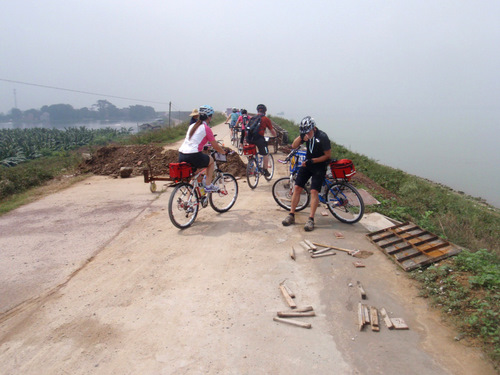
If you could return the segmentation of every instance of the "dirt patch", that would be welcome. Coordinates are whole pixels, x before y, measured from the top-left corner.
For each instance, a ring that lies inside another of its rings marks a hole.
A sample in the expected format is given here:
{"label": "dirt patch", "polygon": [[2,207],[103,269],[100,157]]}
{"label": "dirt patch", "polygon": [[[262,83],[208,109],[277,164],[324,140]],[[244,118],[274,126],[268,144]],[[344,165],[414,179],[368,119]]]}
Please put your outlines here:
{"label": "dirt patch", "polygon": [[[126,146],[118,145],[109,145],[98,148],[89,159],[84,161],[80,164],[79,168],[82,173],[90,173],[115,177],[119,177],[120,167],[133,167],[132,177],[142,175],[144,169],[150,169],[153,176],[168,175],[168,167],[169,163],[178,162],[178,150],[167,150],[160,146],[150,145],[130,145]],[[220,169],[237,177],[245,177],[246,165],[237,153],[233,153],[227,156],[227,162],[222,163],[218,162]]]}

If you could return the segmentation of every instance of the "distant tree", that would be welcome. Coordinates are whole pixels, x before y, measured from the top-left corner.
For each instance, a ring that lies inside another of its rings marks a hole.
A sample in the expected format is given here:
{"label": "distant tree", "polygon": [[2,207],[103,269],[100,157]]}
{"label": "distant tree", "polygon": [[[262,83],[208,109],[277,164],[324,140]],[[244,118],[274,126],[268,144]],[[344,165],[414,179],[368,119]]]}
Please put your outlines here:
{"label": "distant tree", "polygon": [[41,112],[45,112],[49,113],[51,123],[71,123],[75,121],[76,117],[76,111],[71,105],[67,104],[54,104],[56,105],[44,106],[41,108]]}
{"label": "distant tree", "polygon": [[22,111],[17,108],[12,108],[10,112],[11,112],[11,118],[14,123],[21,123],[22,121]]}
{"label": "distant tree", "polygon": [[114,105],[108,101],[106,100],[98,100],[96,105],[97,111],[98,111],[100,120],[119,120],[120,118],[120,110]]}
{"label": "distant tree", "polygon": [[132,105],[134,106],[129,106],[129,117],[131,121],[139,121],[150,120],[156,117],[156,113],[154,108],[149,106],[137,105]]}
{"label": "distant tree", "polygon": [[41,113],[40,110],[34,109],[30,109],[28,110],[23,112],[23,122],[27,124],[35,124],[39,122]]}

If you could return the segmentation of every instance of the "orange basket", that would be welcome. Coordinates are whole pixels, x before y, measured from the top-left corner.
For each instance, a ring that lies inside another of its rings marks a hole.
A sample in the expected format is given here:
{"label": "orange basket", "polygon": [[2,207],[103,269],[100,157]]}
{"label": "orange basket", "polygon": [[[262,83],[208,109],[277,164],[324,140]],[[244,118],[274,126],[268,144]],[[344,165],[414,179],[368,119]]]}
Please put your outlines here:
{"label": "orange basket", "polygon": [[175,180],[178,180],[190,177],[192,173],[192,168],[190,164],[185,162],[180,162],[182,163],[170,163],[169,166],[169,176]]}
{"label": "orange basket", "polygon": [[347,159],[340,159],[342,160],[335,161],[330,163],[331,173],[332,171],[332,176],[336,179],[343,179],[349,181],[356,172],[355,168],[351,160]]}
{"label": "orange basket", "polygon": [[243,148],[243,154],[246,155],[255,155],[257,154],[256,147],[254,144],[249,144],[251,145],[244,145]]}

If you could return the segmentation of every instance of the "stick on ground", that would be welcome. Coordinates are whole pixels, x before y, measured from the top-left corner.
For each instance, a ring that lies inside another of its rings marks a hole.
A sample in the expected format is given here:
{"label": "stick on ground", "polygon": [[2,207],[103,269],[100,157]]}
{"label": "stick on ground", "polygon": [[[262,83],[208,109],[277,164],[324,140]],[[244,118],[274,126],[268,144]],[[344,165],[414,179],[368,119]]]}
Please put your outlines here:
{"label": "stick on ground", "polygon": [[291,297],[288,293],[286,289],[283,285],[280,285],[280,289],[284,297],[290,308],[295,309],[297,306]]}
{"label": "stick on ground", "polygon": [[309,329],[313,327],[312,326],[310,323],[305,323],[289,319],[280,318],[278,317],[274,317],[273,320],[277,322],[280,322],[296,326]]}

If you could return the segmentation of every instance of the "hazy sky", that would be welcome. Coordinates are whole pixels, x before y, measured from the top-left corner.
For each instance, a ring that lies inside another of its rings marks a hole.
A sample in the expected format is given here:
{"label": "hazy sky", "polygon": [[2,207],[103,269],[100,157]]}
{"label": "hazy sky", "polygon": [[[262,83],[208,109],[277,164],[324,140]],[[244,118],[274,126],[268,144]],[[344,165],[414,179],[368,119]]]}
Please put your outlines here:
{"label": "hazy sky", "polygon": [[[234,106],[254,110],[258,103],[265,103],[272,115],[284,111],[284,116],[297,121],[307,114],[315,117],[320,127],[326,128],[333,139],[371,156],[384,160],[383,153],[394,137],[401,136],[411,145],[426,138],[413,139],[412,134],[437,130],[445,136],[440,147],[451,148],[446,142],[447,134],[459,132],[461,138],[474,136],[473,128],[479,127],[498,161],[498,148],[492,139],[500,139],[500,0],[372,0],[276,1],[98,0],[0,0],[0,79],[5,79],[164,103],[172,102],[172,110],[188,110],[207,103],[219,110]],[[120,108],[135,104],[151,105],[158,110],[167,110],[169,105],[122,100],[111,97],[87,95],[10,83],[0,80],[0,112],[7,113],[14,105],[15,88],[18,108],[25,110],[48,104],[66,103],[78,108],[89,107],[100,99],[107,99]],[[372,151],[365,145],[382,133],[387,143]]]}

